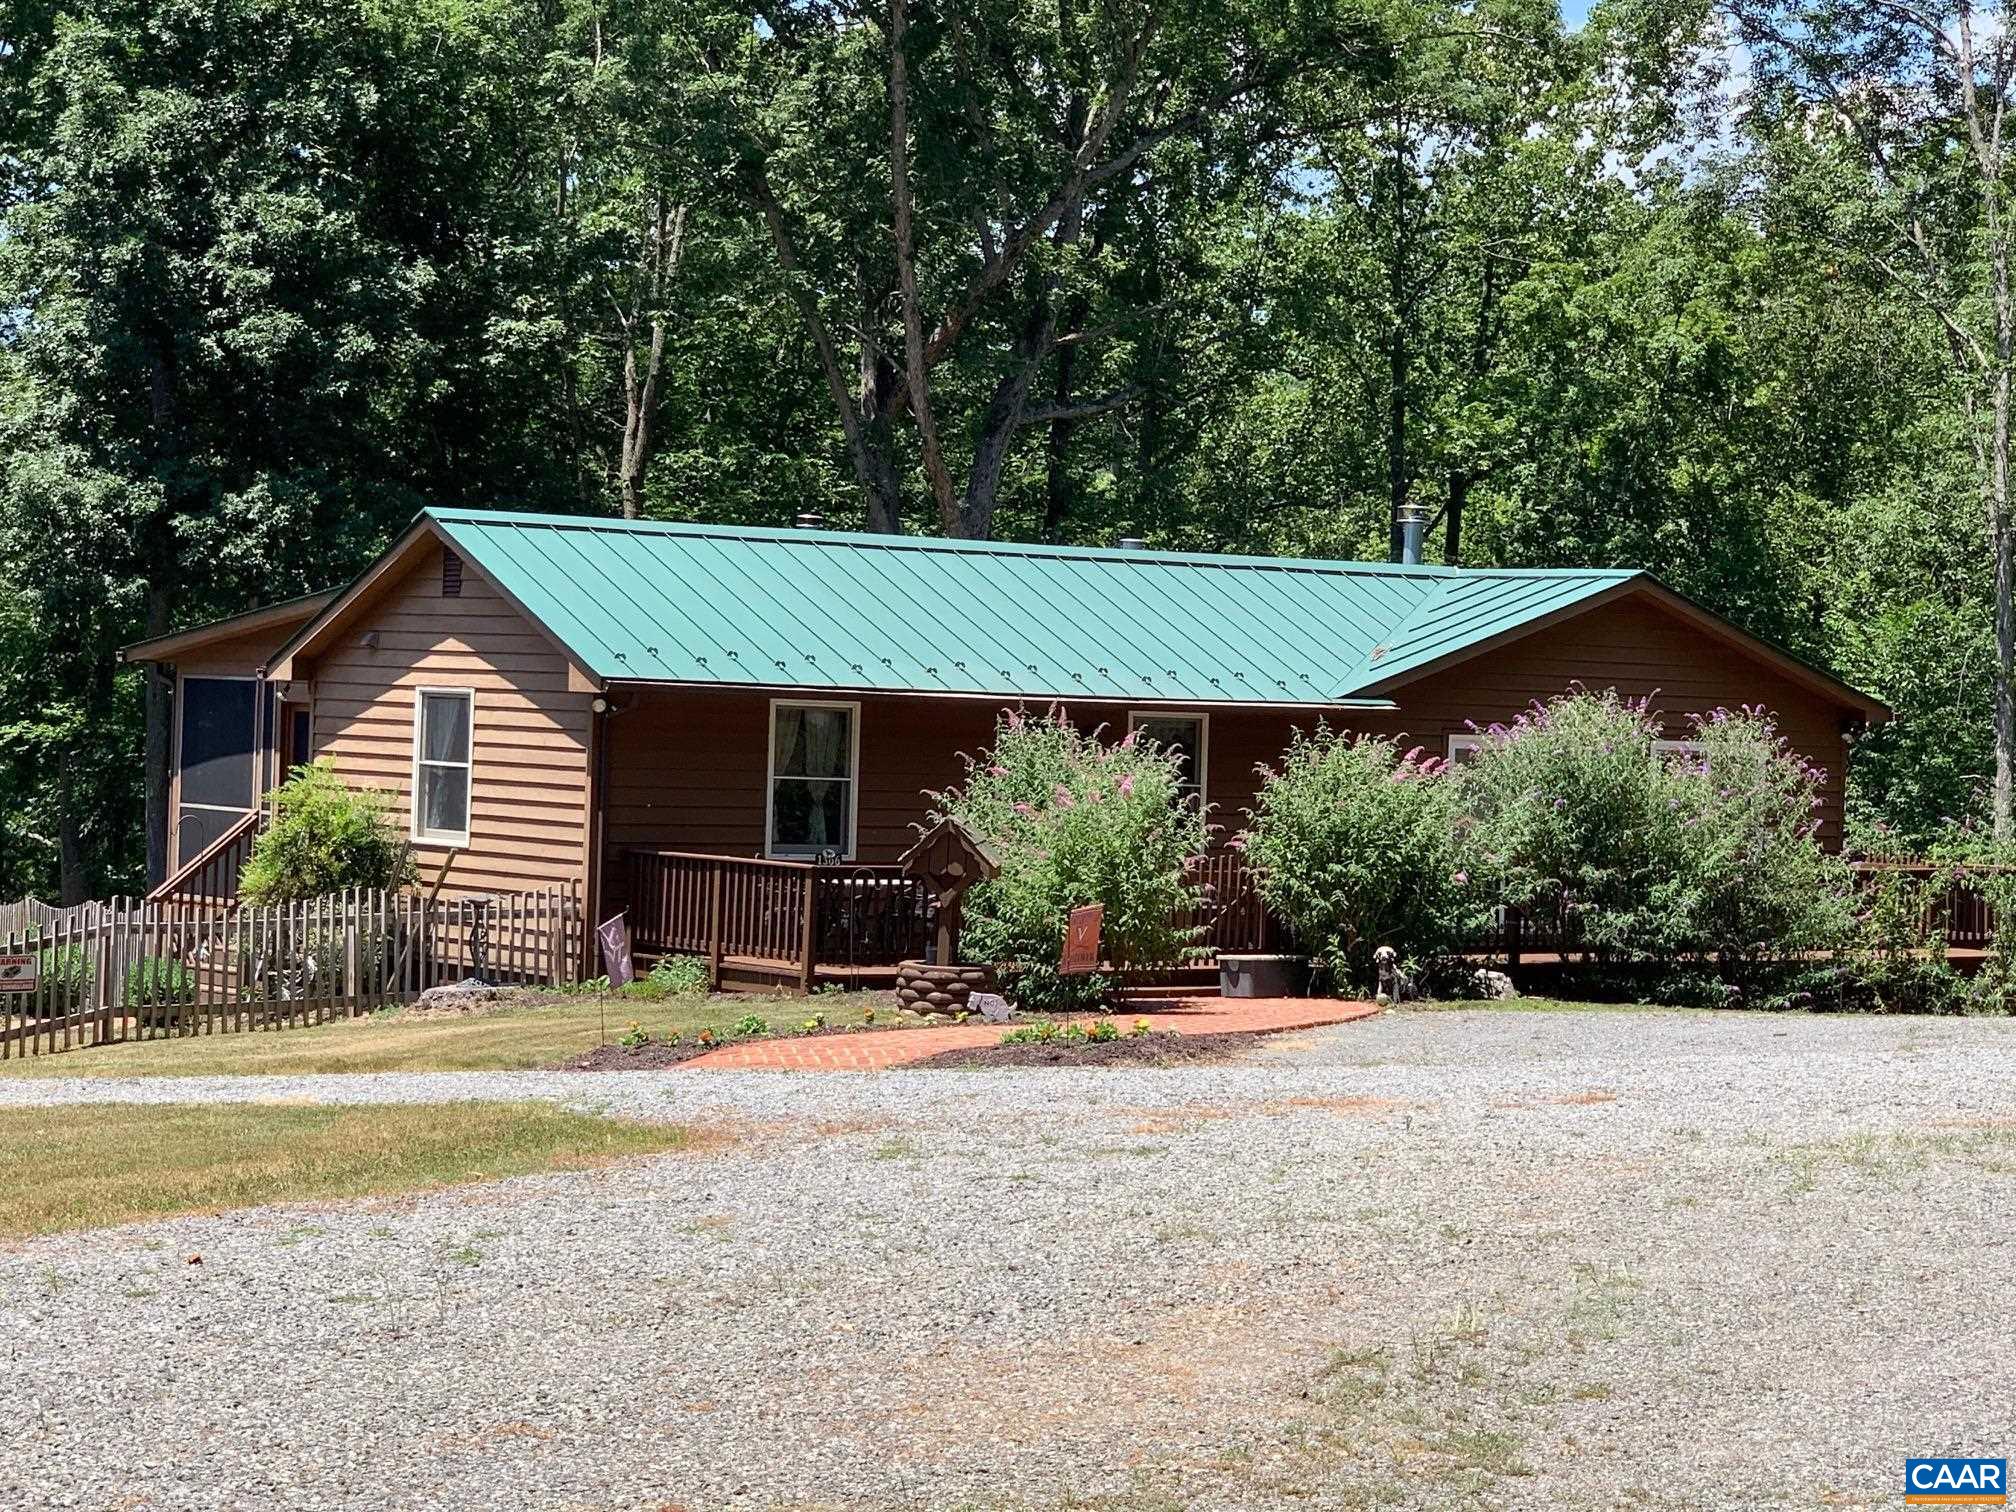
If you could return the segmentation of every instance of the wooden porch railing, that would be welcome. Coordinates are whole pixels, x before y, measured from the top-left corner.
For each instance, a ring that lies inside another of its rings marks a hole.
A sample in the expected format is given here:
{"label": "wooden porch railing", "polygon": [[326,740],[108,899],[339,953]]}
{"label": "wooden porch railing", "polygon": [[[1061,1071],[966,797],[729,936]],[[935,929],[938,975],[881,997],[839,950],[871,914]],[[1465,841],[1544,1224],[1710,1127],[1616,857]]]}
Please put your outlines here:
{"label": "wooden porch railing", "polygon": [[815,869],[810,863],[738,858],[679,851],[631,851],[628,858],[627,892],[633,949],[642,954],[684,953],[704,956],[717,984],[724,960],[791,969],[807,991],[815,979],[817,937]]}
{"label": "wooden porch railing", "polygon": [[1212,953],[1257,953],[1283,949],[1287,941],[1286,927],[1268,913],[1260,897],[1253,872],[1239,851],[1225,851],[1207,855],[1192,877],[1203,887],[1201,905],[1180,922],[1203,930],[1196,943]]}
{"label": "wooden porch railing", "polygon": [[[891,865],[817,865],[807,862],[750,859],[672,850],[633,850],[627,854],[626,893],[633,948],[642,955],[687,954],[705,957],[717,983],[723,962],[786,969],[809,987],[822,967],[887,967],[925,956],[933,926],[933,905],[927,883]],[[1199,943],[1212,952],[1280,949],[1286,933],[1267,915],[1242,857],[1229,853],[1206,859],[1199,875],[1205,898],[1185,922],[1202,929]]]}
{"label": "wooden porch railing", "polygon": [[[1944,889],[1921,898],[1919,926],[1926,934],[1941,928],[1949,950],[1988,950],[1995,944],[1996,918],[1993,906],[1970,879],[1985,869],[1964,867],[1957,869]],[[1868,890],[1878,885],[1886,876],[1906,876],[1922,884],[1930,881],[1942,869],[1928,862],[1860,862],[1851,864],[1859,889]]]}
{"label": "wooden porch railing", "polygon": [[[1558,909],[1525,910],[1507,905],[1494,911],[1491,921],[1467,943],[1471,952],[1500,955],[1516,966],[1523,956],[1540,955],[1568,956],[1583,950],[1583,937],[1576,919]],[[1960,867],[1945,887],[1919,898],[1918,930],[1926,934],[1942,930],[1948,950],[1985,951],[1993,947],[1997,921],[1993,906],[1970,878],[1982,869]],[[1943,869],[1927,862],[1854,862],[1849,868],[1857,892],[1868,892],[1888,877],[1905,876],[1924,884]]]}
{"label": "wooden porch railing", "polygon": [[147,903],[158,903],[173,900],[207,903],[221,903],[236,899],[239,874],[249,859],[255,838],[265,816],[264,807],[249,812],[179,869],[144,896]]}

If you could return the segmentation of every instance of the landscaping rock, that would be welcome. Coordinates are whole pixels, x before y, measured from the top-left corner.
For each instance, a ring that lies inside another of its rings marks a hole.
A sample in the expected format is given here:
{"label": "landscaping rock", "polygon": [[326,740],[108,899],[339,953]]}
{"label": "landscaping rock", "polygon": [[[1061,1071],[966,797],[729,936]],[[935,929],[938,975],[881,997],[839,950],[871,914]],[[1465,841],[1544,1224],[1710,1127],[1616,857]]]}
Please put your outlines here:
{"label": "landscaping rock", "polygon": [[424,1016],[459,1016],[484,1011],[504,995],[504,989],[474,978],[469,978],[455,983],[438,985],[424,990],[409,1012]]}
{"label": "landscaping rock", "polygon": [[1480,968],[1473,975],[1473,981],[1479,996],[1486,999],[1505,1000],[1517,998],[1520,994],[1509,976],[1501,972]]}

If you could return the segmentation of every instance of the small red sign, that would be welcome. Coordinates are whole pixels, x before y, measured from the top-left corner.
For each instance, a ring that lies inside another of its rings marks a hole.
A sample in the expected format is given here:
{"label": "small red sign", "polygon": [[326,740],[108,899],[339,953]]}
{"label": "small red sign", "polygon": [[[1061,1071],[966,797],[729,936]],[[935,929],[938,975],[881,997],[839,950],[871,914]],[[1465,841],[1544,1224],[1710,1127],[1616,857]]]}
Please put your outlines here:
{"label": "small red sign", "polygon": [[39,956],[33,953],[0,954],[0,993],[33,993],[38,985]]}
{"label": "small red sign", "polygon": [[1094,904],[1072,909],[1068,919],[1067,931],[1060,967],[1060,974],[1089,974],[1099,970],[1101,963],[1101,932],[1103,920],[1103,904]]}

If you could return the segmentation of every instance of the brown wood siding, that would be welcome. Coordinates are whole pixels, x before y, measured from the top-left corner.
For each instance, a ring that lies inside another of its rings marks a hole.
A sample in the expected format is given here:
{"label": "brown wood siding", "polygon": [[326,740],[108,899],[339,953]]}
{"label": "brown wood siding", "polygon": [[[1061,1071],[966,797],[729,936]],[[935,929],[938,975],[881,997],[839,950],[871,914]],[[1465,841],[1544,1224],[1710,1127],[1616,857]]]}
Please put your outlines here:
{"label": "brown wood siding", "polygon": [[[1440,754],[1449,735],[1517,716],[1531,701],[1561,693],[1573,682],[1634,697],[1654,693],[1672,739],[1689,734],[1688,714],[1745,703],[1770,706],[1793,747],[1827,771],[1821,836],[1838,846],[1845,747],[1839,707],[1645,601],[1626,599],[1566,621],[1395,691],[1398,713],[1335,712],[1327,717],[1335,727],[1411,737]],[[606,886],[620,899],[621,853],[626,847],[645,846],[755,856],[763,853],[770,693],[697,690],[633,690],[621,694],[609,731]],[[959,780],[959,753],[984,750],[1003,701],[862,695],[861,712],[857,863],[890,863],[908,846],[928,804],[922,793]],[[1229,833],[1244,824],[1258,785],[1256,766],[1276,762],[1296,727],[1314,728],[1319,712],[1218,710],[1209,712],[1207,791],[1215,822]],[[1128,705],[1072,701],[1064,706],[1080,727],[1126,728]]]}
{"label": "brown wood siding", "polygon": [[[416,688],[474,689],[470,840],[466,849],[418,840],[423,880],[430,884],[448,861],[447,893],[516,890],[581,880],[585,874],[592,694],[569,691],[568,663],[550,641],[524,618],[471,566],[465,572],[459,598],[441,594],[441,552],[436,546],[366,608],[309,670],[313,685],[313,752],[355,786],[391,790],[398,824],[409,829]],[[372,630],[379,636],[375,649],[361,643]]]}

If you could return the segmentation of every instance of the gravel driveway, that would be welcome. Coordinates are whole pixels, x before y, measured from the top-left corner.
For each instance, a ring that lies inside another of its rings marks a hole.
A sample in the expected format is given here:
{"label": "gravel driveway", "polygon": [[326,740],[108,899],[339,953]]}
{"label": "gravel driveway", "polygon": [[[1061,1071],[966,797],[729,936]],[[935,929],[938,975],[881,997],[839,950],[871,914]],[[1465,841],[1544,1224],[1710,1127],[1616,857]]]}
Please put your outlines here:
{"label": "gravel driveway", "polygon": [[1905,1456],[2016,1451],[2009,1284],[2016,1254],[2016,1023],[1648,1013],[1411,1013],[1270,1041],[1236,1065],[1181,1070],[412,1076],[189,1082],[0,1082],[0,1105],[65,1100],[550,1098],[721,1129],[733,1137],[713,1151],[401,1201],[268,1209],[35,1241],[0,1252],[6,1356],[0,1506],[115,1508],[652,1508],[1725,1507],[1897,1506]]}

